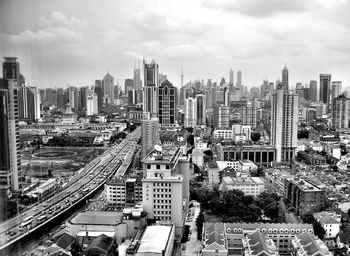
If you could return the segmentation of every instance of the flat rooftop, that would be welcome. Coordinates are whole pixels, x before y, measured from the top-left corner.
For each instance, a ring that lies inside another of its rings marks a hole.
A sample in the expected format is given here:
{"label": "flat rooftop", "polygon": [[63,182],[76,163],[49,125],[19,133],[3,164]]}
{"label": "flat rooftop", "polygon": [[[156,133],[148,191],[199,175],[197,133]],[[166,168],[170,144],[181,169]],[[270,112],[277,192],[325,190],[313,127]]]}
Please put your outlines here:
{"label": "flat rooftop", "polygon": [[170,162],[176,160],[176,155],[178,155],[180,150],[180,148],[179,147],[169,146],[163,146],[161,152],[157,152],[154,148],[143,160],[145,163],[150,162],[165,162],[163,163]]}
{"label": "flat rooftop", "polygon": [[81,224],[81,225],[85,224],[94,225],[117,225],[122,222],[123,216],[122,212],[115,212],[95,211],[89,211],[85,212],[81,212],[79,213],[70,220],[71,223],[77,225]]}
{"label": "flat rooftop", "polygon": [[[168,241],[173,228],[173,226],[147,226],[145,231],[141,239],[141,243],[137,251],[137,253],[157,253],[162,254],[162,251],[166,249]],[[171,243],[174,241],[169,241]]]}

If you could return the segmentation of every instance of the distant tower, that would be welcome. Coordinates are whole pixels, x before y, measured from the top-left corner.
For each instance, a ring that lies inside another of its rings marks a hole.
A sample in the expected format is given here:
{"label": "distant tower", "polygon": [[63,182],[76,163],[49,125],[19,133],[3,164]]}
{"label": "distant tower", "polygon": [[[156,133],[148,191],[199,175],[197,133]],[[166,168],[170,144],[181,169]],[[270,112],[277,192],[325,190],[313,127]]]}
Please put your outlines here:
{"label": "distant tower", "polygon": [[229,84],[230,88],[234,86],[234,72],[232,68],[231,68],[229,72]]}
{"label": "distant tower", "polygon": [[200,125],[206,125],[206,95],[202,94],[198,94],[196,95],[197,107],[197,124]]}
{"label": "distant tower", "polygon": [[158,110],[159,124],[163,127],[170,127],[170,126],[175,124],[176,119],[177,115],[177,88],[172,85],[168,80],[166,80],[160,85],[159,90],[159,97],[158,104],[159,108]]}
{"label": "distant tower", "polygon": [[284,68],[282,70],[282,88],[285,90],[289,90],[289,72],[286,66],[284,66]]}
{"label": "distant tower", "polygon": [[319,100],[317,86],[317,81],[313,80],[311,80],[309,84],[309,99],[313,102],[317,102]]}
{"label": "distant tower", "polygon": [[108,104],[114,104],[114,78],[108,72],[103,79],[102,82],[102,87],[103,103]]}
{"label": "distant tower", "polygon": [[239,93],[240,99],[243,95],[243,91],[242,82],[242,74],[241,70],[238,70],[237,73],[237,79],[236,86],[238,90],[239,88]]}
{"label": "distant tower", "polygon": [[158,117],[158,86],[159,88],[158,81],[158,76],[159,72],[158,71],[159,67],[158,64],[156,64],[154,60],[149,64],[147,64],[144,59],[144,88],[143,96],[144,94],[143,101],[143,111],[145,112],[149,112],[151,117]]}
{"label": "distant tower", "polygon": [[333,114],[332,116],[332,120],[333,128],[338,129],[348,129],[349,127],[349,115],[350,99],[344,96],[345,95],[341,95],[335,98],[334,99],[332,109]]}
{"label": "distant tower", "polygon": [[140,69],[139,65],[138,65],[137,69],[135,64],[134,73],[133,81],[134,83],[134,88],[136,92],[137,103],[142,103],[142,85]]}
{"label": "distant tower", "polygon": [[181,89],[183,86],[183,81],[184,77],[183,70],[183,66],[181,66]]}
{"label": "distant tower", "polygon": [[195,128],[197,124],[197,99],[190,97],[185,99],[185,118],[184,123],[185,121],[185,127],[190,127]]}
{"label": "distant tower", "polygon": [[326,104],[327,104],[327,113],[328,113],[330,106],[330,99],[331,81],[331,75],[329,74],[320,74],[320,82],[319,87],[320,95],[319,93],[320,99],[320,101]]}

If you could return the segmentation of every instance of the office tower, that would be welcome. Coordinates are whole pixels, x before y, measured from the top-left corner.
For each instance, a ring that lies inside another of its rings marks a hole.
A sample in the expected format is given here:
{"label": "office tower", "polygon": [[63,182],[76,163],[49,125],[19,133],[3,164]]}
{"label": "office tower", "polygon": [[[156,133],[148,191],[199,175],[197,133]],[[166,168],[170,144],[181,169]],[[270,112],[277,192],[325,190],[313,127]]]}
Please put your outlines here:
{"label": "office tower", "polygon": [[275,92],[272,96],[271,119],[271,140],[272,146],[276,147],[276,162],[287,161],[293,161],[295,156],[295,152],[297,145],[297,133],[298,111],[298,95],[286,90],[280,89]]}
{"label": "office tower", "polygon": [[23,83],[18,83],[18,91],[19,95],[18,96],[19,101],[18,104],[19,116],[19,120],[27,120],[28,118],[28,90],[27,86],[24,81],[24,78],[22,79]]}
{"label": "office tower", "polygon": [[203,94],[198,94],[196,95],[197,109],[197,125],[206,125],[206,96]]}
{"label": "office tower", "polygon": [[68,102],[68,93],[63,89],[61,88],[57,90],[57,108],[61,110],[64,110],[66,106],[66,105]]}
{"label": "office tower", "polygon": [[[78,94],[78,109],[83,111],[86,110],[87,106],[87,97],[89,92],[90,94],[90,90],[88,86],[85,86],[80,88]],[[98,98],[97,92],[96,94],[97,98]]]}
{"label": "office tower", "polygon": [[114,88],[114,78],[108,72],[103,79],[102,82],[102,94],[103,104],[114,104]]}
{"label": "office tower", "polygon": [[337,96],[339,97],[334,98],[332,110],[333,113],[332,118],[333,129],[338,129],[349,128],[349,115],[350,99],[345,97],[344,95]]}
{"label": "office tower", "polygon": [[149,64],[147,64],[144,59],[143,65],[144,63],[144,72],[143,105],[143,111],[145,112],[149,112],[152,118],[153,117],[158,117],[158,68],[159,70],[158,64],[156,64],[154,60]]}
{"label": "office tower", "polygon": [[289,72],[286,66],[284,66],[284,68],[282,70],[282,88],[285,90],[289,90]]}
{"label": "office tower", "polygon": [[98,110],[101,111],[103,104],[103,98],[102,81],[100,80],[95,80],[95,84],[94,91],[96,93],[98,101]]}
{"label": "office tower", "polygon": [[124,93],[128,95],[128,91],[134,89],[134,83],[133,79],[125,79],[124,86]]}
{"label": "office tower", "polygon": [[206,93],[206,108],[208,109],[213,107],[214,103],[213,99],[214,97],[213,98],[214,93],[213,90],[209,89],[211,90],[207,90]]}
{"label": "office tower", "polygon": [[176,121],[177,111],[177,100],[176,96],[177,92],[177,88],[172,85],[168,80],[167,80],[163,82],[159,88],[159,111],[158,115],[159,117],[159,124],[163,127],[168,127],[174,125]]}
{"label": "office tower", "polygon": [[322,102],[326,104],[327,106],[327,112],[328,112],[330,105],[330,99],[331,79],[331,75],[329,74],[320,74],[320,82],[319,89],[320,95],[319,93],[320,98],[320,102]]}
{"label": "office tower", "polygon": [[248,102],[245,104],[246,105],[241,107],[241,115],[242,125],[250,125],[253,129],[256,128],[257,116],[257,109],[252,102]]}
{"label": "office tower", "polygon": [[179,105],[184,106],[186,93],[185,92],[185,88],[183,85],[180,89],[179,96]]}
{"label": "office tower", "polygon": [[313,102],[317,102],[319,100],[317,86],[317,81],[313,80],[311,80],[309,84],[309,100]]}
{"label": "office tower", "polygon": [[331,86],[331,96],[332,100],[340,95],[341,95],[342,91],[342,82],[340,81],[332,81]]}
{"label": "office tower", "polygon": [[197,124],[197,99],[191,97],[186,99],[185,100],[185,127],[190,127],[195,128]]}
{"label": "office tower", "polygon": [[180,236],[182,235],[185,215],[183,212],[186,207],[189,197],[189,176],[190,172],[188,159],[179,157],[182,155],[181,148],[172,146],[164,147],[157,146],[143,159],[142,199],[143,203],[143,208],[147,213],[147,217],[149,220],[170,221],[175,224],[175,233]]}
{"label": "office tower", "polygon": [[128,99],[128,105],[131,106],[136,104],[137,102],[137,93],[135,89],[131,89],[133,90],[129,90],[127,95]]}
{"label": "office tower", "polygon": [[136,91],[137,104],[138,103],[142,103],[142,84],[140,68],[139,67],[134,69],[134,75],[133,79],[134,83],[134,88]]}
{"label": "office tower", "polygon": [[230,115],[230,110],[229,106],[226,106],[222,104],[218,104],[214,106],[213,118],[213,122],[214,128],[227,128],[229,127]]}
{"label": "office tower", "polygon": [[153,149],[154,145],[158,144],[160,139],[159,138],[159,119],[157,118],[151,118],[149,119],[144,119],[141,121],[142,137],[142,156],[143,158]]}
{"label": "office tower", "polygon": [[159,86],[164,82],[167,80],[167,75],[162,74],[158,74],[158,84]]}
{"label": "office tower", "polygon": [[86,115],[88,116],[97,115],[98,113],[98,98],[96,93],[91,92],[87,95],[86,102]]}
{"label": "office tower", "polygon": [[40,96],[37,88],[35,87],[27,87],[27,92],[26,97],[27,95],[27,99],[26,101],[28,114],[27,119],[30,121],[36,121],[36,120],[40,119],[40,104],[41,104],[40,100]]}
{"label": "office tower", "polygon": [[243,95],[242,80],[242,74],[241,70],[238,70],[237,72],[237,76],[236,89],[240,90],[239,91],[239,97],[241,98]]}
{"label": "office tower", "polygon": [[230,88],[234,87],[234,72],[232,68],[231,68],[229,72],[229,86]]}
{"label": "office tower", "polygon": [[183,70],[183,66],[181,66],[181,76],[180,74],[181,82],[181,89],[183,86],[183,81],[184,77]]}

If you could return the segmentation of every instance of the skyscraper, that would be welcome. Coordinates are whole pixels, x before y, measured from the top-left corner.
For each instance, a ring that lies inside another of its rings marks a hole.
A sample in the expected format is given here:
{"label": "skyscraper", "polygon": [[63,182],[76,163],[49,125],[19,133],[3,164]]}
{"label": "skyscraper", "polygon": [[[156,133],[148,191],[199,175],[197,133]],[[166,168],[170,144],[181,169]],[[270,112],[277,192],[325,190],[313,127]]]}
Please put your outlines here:
{"label": "skyscraper", "polygon": [[319,87],[320,95],[319,93],[320,98],[320,102],[327,104],[327,112],[329,111],[330,105],[330,99],[331,79],[331,75],[329,74],[320,74],[320,83]]}
{"label": "skyscraper", "polygon": [[98,113],[98,98],[96,93],[92,92],[91,92],[87,95],[86,102],[86,115],[88,116],[97,115]]}
{"label": "skyscraper", "polygon": [[176,99],[177,92],[177,88],[172,85],[168,80],[167,80],[163,82],[159,88],[159,113],[159,124],[163,127],[168,127],[175,124],[176,120],[177,112],[177,97]]}
{"label": "skyscraper", "polygon": [[206,95],[202,94],[198,94],[196,95],[197,109],[197,125],[206,125]]}
{"label": "skyscraper", "polygon": [[144,63],[144,72],[143,105],[143,111],[145,112],[149,112],[152,118],[153,117],[158,117],[158,72],[158,63],[157,65],[153,59],[151,63],[152,64],[147,64],[144,59],[143,65]]}
{"label": "skyscraper", "polygon": [[272,104],[271,111],[272,109],[271,120],[271,141],[272,145],[276,148],[276,162],[287,161],[293,161],[295,157],[295,152],[297,145],[297,133],[298,111],[298,95],[286,90],[278,89],[272,96]]}
{"label": "skyscraper", "polygon": [[282,88],[285,90],[289,90],[289,72],[286,66],[284,66],[284,68],[282,70]]}
{"label": "skyscraper", "polygon": [[311,80],[309,84],[309,97],[310,101],[315,102],[317,102],[319,100],[317,86],[317,81],[313,80]]}
{"label": "skyscraper", "polygon": [[98,110],[100,111],[102,109],[103,103],[103,98],[102,81],[100,80],[95,80],[95,84],[94,91],[97,95],[98,103]]}
{"label": "skyscraper", "polygon": [[[10,194],[11,191],[19,191],[18,177],[18,173],[20,166],[19,131],[18,123],[19,119],[18,106],[18,89],[19,67],[19,63],[17,62],[17,58],[4,58],[3,67],[3,79],[0,79],[0,143],[1,147],[0,154],[0,195],[1,207],[3,207],[2,203],[6,197]],[[4,217],[0,212],[0,218]]]}
{"label": "skyscraper", "polygon": [[112,75],[108,73],[107,73],[103,79],[102,82],[102,90],[103,104],[114,104],[114,83],[114,79]]}
{"label": "skyscraper", "polygon": [[124,84],[124,93],[127,94],[128,94],[128,91],[134,89],[135,85],[134,87],[134,83],[133,79],[127,78],[129,79],[125,79]]}
{"label": "skyscraper", "polygon": [[234,72],[232,68],[231,68],[229,72],[229,84],[230,88],[234,86]]}
{"label": "skyscraper", "polygon": [[152,118],[150,119],[145,119],[141,120],[142,140],[142,156],[143,158],[153,149],[154,145],[158,144],[160,139],[159,138],[159,122],[158,118]]}
{"label": "skyscraper", "polygon": [[240,90],[239,91],[239,97],[241,98],[243,95],[242,78],[242,74],[241,70],[238,70],[237,72],[237,76],[236,89]]}
{"label": "skyscraper", "polygon": [[332,81],[332,87],[331,85],[332,89],[331,94],[332,99],[336,98],[337,97],[340,95],[341,95],[342,91],[342,82],[340,81]]}
{"label": "skyscraper", "polygon": [[134,83],[134,88],[136,91],[137,104],[138,103],[142,103],[142,85],[140,69],[139,67],[137,68],[135,67],[134,71],[134,75],[133,79]]}
{"label": "skyscraper", "polygon": [[344,95],[337,96],[339,97],[334,98],[332,109],[333,114],[332,116],[332,120],[333,128],[336,129],[345,129],[349,128],[349,117],[350,99],[345,97]]}
{"label": "skyscraper", "polygon": [[185,100],[185,127],[190,127],[195,128],[197,124],[197,100],[194,98],[190,97],[186,99]]}

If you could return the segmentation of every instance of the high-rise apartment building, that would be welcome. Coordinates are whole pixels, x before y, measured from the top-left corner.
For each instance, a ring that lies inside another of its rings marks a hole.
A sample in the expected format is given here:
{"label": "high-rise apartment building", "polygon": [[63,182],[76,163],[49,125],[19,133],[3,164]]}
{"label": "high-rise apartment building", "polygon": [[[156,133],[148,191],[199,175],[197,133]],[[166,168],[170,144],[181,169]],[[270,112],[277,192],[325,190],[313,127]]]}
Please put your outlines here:
{"label": "high-rise apartment building", "polygon": [[226,106],[222,104],[218,104],[214,106],[213,118],[213,122],[214,128],[227,128],[229,127],[230,115],[230,110],[229,106]]}
{"label": "high-rise apartment building", "polygon": [[143,105],[143,111],[145,112],[149,112],[152,118],[153,117],[158,117],[158,86],[159,88],[158,81],[158,75],[159,73],[158,68],[159,70],[158,64],[156,64],[154,60],[149,64],[147,64],[144,59],[144,72]]}
{"label": "high-rise apartment building", "polygon": [[295,157],[295,153],[297,145],[297,133],[298,111],[298,95],[290,91],[279,89],[274,93],[272,97],[271,118],[271,140],[272,146],[276,147],[276,162],[287,161],[293,161]]}
{"label": "high-rise apartment building", "polygon": [[103,79],[102,82],[102,97],[103,104],[114,104],[115,95],[114,92],[114,79],[112,75],[108,73],[107,73]]}
{"label": "high-rise apartment building", "polygon": [[330,105],[330,99],[331,81],[331,75],[329,74],[320,74],[320,78],[319,91],[320,102],[327,104],[327,112],[329,111]]}
{"label": "high-rise apartment building", "polygon": [[342,82],[340,81],[332,81],[331,86],[331,103],[333,106],[333,99],[339,96],[340,94],[341,96],[342,90]]}
{"label": "high-rise apartment building", "polygon": [[14,79],[17,81],[20,77],[20,66],[18,61],[17,63],[17,58],[15,57],[4,57],[4,61],[2,66],[3,74],[3,79]]}
{"label": "high-rise apartment building", "polygon": [[334,99],[332,109],[333,114],[332,116],[332,120],[333,128],[336,129],[344,129],[349,128],[349,117],[350,111],[349,113],[350,103],[350,99],[344,96],[345,95],[341,95],[335,98]]}
{"label": "high-rise apartment building", "polygon": [[252,102],[248,102],[243,106],[241,108],[241,119],[242,125],[250,125],[253,129],[256,127],[257,119],[257,109],[253,103]]}
{"label": "high-rise apartment building", "polygon": [[152,220],[169,221],[173,222],[175,225],[177,235],[181,235],[183,231],[185,212],[186,207],[189,197],[189,181],[190,177],[189,162],[186,158],[181,158],[182,153],[179,147],[168,146],[168,147],[153,149],[143,160],[143,168],[142,191],[143,207],[147,214],[147,218]]}
{"label": "high-rise apartment building", "polygon": [[289,72],[286,66],[284,66],[284,68],[282,70],[282,88],[285,90],[289,90]]}
{"label": "high-rise apartment building", "polygon": [[144,157],[153,149],[154,145],[158,144],[159,140],[160,140],[159,133],[159,119],[157,118],[152,118],[148,119],[145,119],[141,121],[142,139],[142,157]]}
{"label": "high-rise apartment building", "polygon": [[158,111],[159,124],[163,127],[168,127],[175,124],[176,120],[177,112],[177,88],[172,85],[168,80],[167,80],[163,82],[159,88],[159,107]]}
{"label": "high-rise apartment building", "polygon": [[185,121],[185,127],[190,127],[195,128],[197,124],[197,99],[190,97],[186,99],[185,100],[185,118],[184,123]]}
{"label": "high-rise apartment building", "polygon": [[198,94],[196,95],[197,107],[197,125],[206,125],[206,95],[202,94]]}

